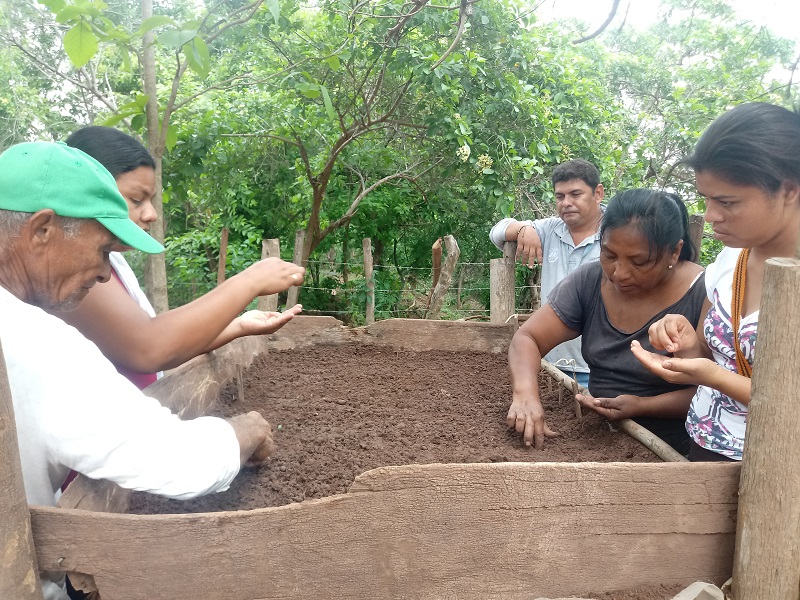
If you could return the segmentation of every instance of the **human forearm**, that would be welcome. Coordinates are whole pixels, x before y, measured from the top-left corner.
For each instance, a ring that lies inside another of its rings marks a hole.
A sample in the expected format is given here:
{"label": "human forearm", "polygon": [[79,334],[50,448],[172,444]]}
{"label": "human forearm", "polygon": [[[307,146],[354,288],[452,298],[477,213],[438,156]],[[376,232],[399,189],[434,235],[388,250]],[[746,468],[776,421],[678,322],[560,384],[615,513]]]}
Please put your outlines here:
{"label": "human forearm", "polygon": [[520,328],[513,337],[509,349],[509,366],[512,391],[515,397],[524,397],[540,403],[538,375],[542,354],[537,342]]}
{"label": "human forearm", "polygon": [[714,368],[707,371],[702,377],[700,384],[714,389],[744,405],[748,405],[751,399],[752,379],[728,370],[714,363]]}
{"label": "human forearm", "polygon": [[696,391],[696,387],[690,387],[688,388],[649,397],[639,397],[635,416],[644,416],[666,418],[685,418],[688,412],[693,397]]}

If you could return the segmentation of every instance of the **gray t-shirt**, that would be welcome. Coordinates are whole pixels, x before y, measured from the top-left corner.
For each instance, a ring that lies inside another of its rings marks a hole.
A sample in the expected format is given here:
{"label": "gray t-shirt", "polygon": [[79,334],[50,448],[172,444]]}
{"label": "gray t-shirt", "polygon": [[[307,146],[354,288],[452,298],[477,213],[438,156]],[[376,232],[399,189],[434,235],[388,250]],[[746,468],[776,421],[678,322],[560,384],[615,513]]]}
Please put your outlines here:
{"label": "gray t-shirt", "polygon": [[[547,301],[554,287],[563,279],[582,265],[599,260],[600,244],[599,233],[589,236],[576,246],[566,225],[560,217],[551,217],[532,221],[521,221],[534,227],[542,243],[543,259],[541,281],[541,300],[543,305]],[[581,354],[581,340],[579,338],[559,345],[544,357],[547,361],[570,371],[573,360],[576,372],[588,373],[590,369]],[[500,221],[493,228],[489,237],[497,247],[502,250],[506,230],[513,219],[508,218]]]}
{"label": "gray t-shirt", "polygon": [[[599,261],[581,267],[567,277],[551,291],[548,302],[556,314],[566,326],[582,333],[581,352],[591,371],[589,390],[594,397],[611,398],[624,394],[640,396],[654,396],[690,387],[670,383],[651,373],[636,359],[630,350],[631,341],[636,340],[648,351],[666,354],[655,350],[649,342],[648,330],[651,324],[669,314],[683,314],[695,327],[700,320],[703,302],[707,298],[703,274],[699,275],[684,296],[675,303],[655,315],[636,332],[622,332],[610,322],[600,291],[602,269]],[[635,421],[644,426],[683,453],[688,440],[685,429],[685,418],[677,419],[637,417]]]}
{"label": "gray t-shirt", "polygon": [[674,304],[652,316],[650,320],[638,330],[630,333],[619,330],[610,322],[600,291],[602,272],[600,263],[596,262],[582,267],[571,274],[552,290],[549,300],[550,306],[565,325],[582,333],[582,355],[591,369],[590,392],[596,397],[614,397],[621,394],[631,394],[639,396],[652,396],[689,387],[670,383],[651,373],[636,359],[630,350],[631,341],[636,340],[648,351],[657,352],[649,342],[648,331],[651,324],[669,314],[683,314],[695,327],[701,317],[700,312],[706,296],[704,273],[698,277],[683,297]]}

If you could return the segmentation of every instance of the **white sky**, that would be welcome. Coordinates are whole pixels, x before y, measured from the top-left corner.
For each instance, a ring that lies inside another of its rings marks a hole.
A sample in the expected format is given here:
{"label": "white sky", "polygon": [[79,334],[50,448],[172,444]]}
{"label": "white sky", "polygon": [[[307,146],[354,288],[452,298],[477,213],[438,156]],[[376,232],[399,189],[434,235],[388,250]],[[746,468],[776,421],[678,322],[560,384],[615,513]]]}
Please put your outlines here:
{"label": "white sky", "polygon": [[[765,26],[779,36],[800,41],[800,0],[728,0],[729,4],[736,9],[740,18]],[[573,17],[578,17],[589,25],[585,33],[593,32],[605,21],[613,4],[612,0],[542,0],[542,4],[536,11],[537,16],[546,20]],[[621,23],[627,9],[628,10],[627,23],[641,29],[656,19],[659,4],[658,0],[622,0],[612,25]],[[529,0],[534,3],[539,0]]]}

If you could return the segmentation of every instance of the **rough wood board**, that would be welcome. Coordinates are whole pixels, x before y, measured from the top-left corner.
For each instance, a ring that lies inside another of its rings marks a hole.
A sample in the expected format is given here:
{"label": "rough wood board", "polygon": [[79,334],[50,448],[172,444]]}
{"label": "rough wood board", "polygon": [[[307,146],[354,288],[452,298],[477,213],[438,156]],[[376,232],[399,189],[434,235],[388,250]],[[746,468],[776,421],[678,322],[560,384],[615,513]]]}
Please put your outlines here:
{"label": "rough wood board", "polygon": [[366,327],[348,328],[332,317],[297,316],[278,332],[268,337],[268,348],[278,350],[299,348],[319,344],[338,344],[351,343],[372,344],[420,351],[431,350],[470,351],[493,353],[506,352],[514,332],[513,325],[494,325],[489,323],[416,319],[391,319],[378,321]]}
{"label": "rough wood board", "polygon": [[513,327],[509,325],[495,325],[488,323],[453,321],[439,321],[415,319],[390,319],[378,322],[364,329],[363,342],[408,349],[418,351],[433,350],[466,351],[496,353],[506,352],[513,335]]}
{"label": "rough wood board", "polygon": [[508,463],[388,467],[365,473],[353,484],[358,492],[276,508],[213,514],[145,516],[99,514],[43,508],[32,509],[34,538],[41,567],[87,572],[94,575],[104,600],[131,600],[156,598],[250,600],[272,598],[397,599],[401,598],[520,599],[573,595],[654,583],[687,585],[696,580],[725,581],[731,572],[739,466],[730,464],[600,464]]}

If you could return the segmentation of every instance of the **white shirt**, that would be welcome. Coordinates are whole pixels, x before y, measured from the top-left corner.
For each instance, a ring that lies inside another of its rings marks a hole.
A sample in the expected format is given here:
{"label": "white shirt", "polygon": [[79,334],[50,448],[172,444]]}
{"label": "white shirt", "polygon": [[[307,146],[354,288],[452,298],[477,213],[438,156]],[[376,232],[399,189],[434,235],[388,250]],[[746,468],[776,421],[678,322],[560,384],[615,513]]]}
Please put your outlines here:
{"label": "white shirt", "polygon": [[[749,407],[712,388],[699,386],[690,406],[687,418],[687,430],[696,443],[702,447],[736,460],[742,460],[743,447]],[[725,247],[714,262],[707,267],[705,282],[711,307],[704,321],[704,334],[715,362],[729,371],[736,372],[737,368],[731,314],[734,271],[742,249]],[[759,311],[755,311],[741,318],[738,335],[738,343],[746,360],[753,366],[758,324]]]}
{"label": "white shirt", "polygon": [[[36,307],[25,303],[0,286],[0,333],[13,401],[25,490],[29,504],[54,506],[56,490],[63,484],[70,468],[93,479],[107,479],[127,488],[183,499],[227,489],[240,468],[240,449],[233,427],[223,419],[208,417],[182,421],[154,399],[147,397],[116,371],[95,345],[68,324]],[[46,577],[42,582],[46,600],[66,599],[66,592]]]}

